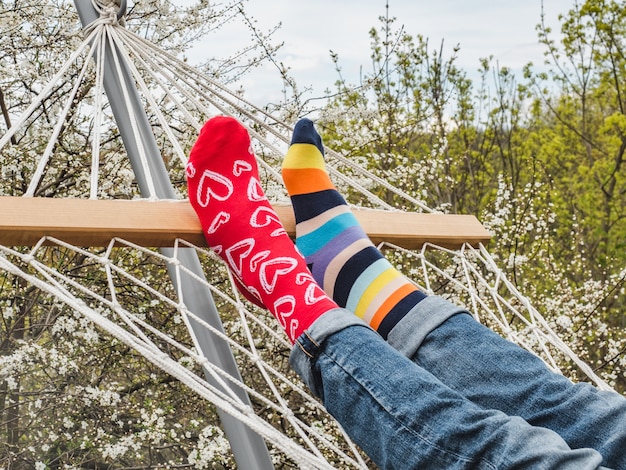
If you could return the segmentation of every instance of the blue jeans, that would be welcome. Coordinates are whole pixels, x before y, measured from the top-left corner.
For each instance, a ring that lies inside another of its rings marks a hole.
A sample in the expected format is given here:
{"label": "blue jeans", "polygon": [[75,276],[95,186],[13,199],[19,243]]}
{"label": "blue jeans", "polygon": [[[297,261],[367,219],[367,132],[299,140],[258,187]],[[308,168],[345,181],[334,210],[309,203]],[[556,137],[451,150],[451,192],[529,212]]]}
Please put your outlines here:
{"label": "blue jeans", "polygon": [[509,469],[599,469],[603,456],[591,449],[572,450],[558,434],[545,428],[532,426],[520,417],[510,416],[498,410],[482,408],[443,383],[432,374],[389,345],[374,331],[348,311],[340,309],[325,313],[296,341],[290,357],[291,364],[315,394],[321,398],[326,408],[338,421],[352,438],[381,469]]}
{"label": "blue jeans", "polygon": [[603,465],[611,468],[626,469],[626,398],[616,393],[598,390],[590,384],[582,383],[574,384],[568,379],[549,370],[539,358],[514,344],[477,322],[464,310],[440,297],[432,296],[419,303],[391,332],[388,339],[389,343],[420,366],[429,371],[444,383],[484,409],[497,409],[508,415],[521,417],[532,425],[544,427],[555,431],[573,448],[594,448],[604,456]]}

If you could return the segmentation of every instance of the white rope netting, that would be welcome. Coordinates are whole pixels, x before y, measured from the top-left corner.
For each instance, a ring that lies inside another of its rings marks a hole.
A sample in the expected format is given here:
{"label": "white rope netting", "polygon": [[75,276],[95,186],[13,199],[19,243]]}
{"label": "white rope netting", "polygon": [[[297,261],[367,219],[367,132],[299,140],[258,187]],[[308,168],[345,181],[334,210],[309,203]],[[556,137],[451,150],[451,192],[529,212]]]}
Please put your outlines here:
{"label": "white rope netting", "polygon": [[[214,268],[214,278],[229,278],[225,267],[212,252],[182,242],[174,248],[172,257],[114,238],[106,249],[85,250],[52,238],[44,238],[30,250],[23,252],[0,246],[0,270],[20,278],[39,290],[48,301],[85,317],[113,337],[132,348],[148,360],[183,383],[196,393],[250,427],[302,468],[334,468],[323,455],[330,453],[333,457],[330,461],[348,468],[365,468],[365,463],[348,439],[338,443],[328,439],[329,426],[342,436],[340,428],[332,424],[322,407],[289,371],[285,362],[289,344],[267,313],[242,301],[231,281],[218,288],[196,275],[179,262],[177,255],[181,250],[193,249]],[[175,288],[166,275],[168,266],[174,267],[177,277],[188,275],[210,290],[223,316],[224,330],[216,329],[204,320],[202,315],[187,309],[183,291]],[[186,327],[192,320],[210,332],[215,341],[227,343],[237,359],[238,366],[244,375],[244,381],[236,379],[197,353]],[[155,327],[164,317],[171,317],[166,332]],[[245,391],[255,404],[254,408],[240,398],[239,390]],[[61,256],[64,262],[51,267],[51,259]],[[250,375],[263,382],[261,386],[253,387]],[[80,271],[89,273],[90,283],[86,282]],[[146,279],[155,276],[160,280],[149,283]],[[297,414],[309,416],[305,423]],[[317,416],[317,420],[310,421],[311,415]],[[292,410],[297,404],[298,414]],[[316,424],[326,422],[324,428]]]}
{"label": "white rope netting", "polygon": [[[367,468],[356,448],[287,367],[289,344],[272,317],[240,299],[222,262],[208,251],[180,240],[170,255],[114,238],[108,247],[86,249],[47,237],[30,249],[0,246],[0,270],[33,286],[51,303],[57,303],[83,316],[203,397],[259,433],[280,452],[304,468]],[[53,100],[58,108],[57,122],[49,128],[46,146],[38,157],[24,197],[43,195],[62,163],[55,152],[57,139],[70,120],[81,130],[89,129],[90,155],[76,186],[83,185],[83,198],[136,197],[124,155],[109,149],[109,136],[115,127],[105,92],[105,66],[123,82],[125,63],[143,102],[179,198],[185,198],[182,173],[189,149],[205,118],[219,113],[237,116],[250,130],[268,195],[276,202],[288,201],[278,171],[292,128],[199,71],[119,25],[115,16],[103,10],[102,17],[85,29],[85,39],[0,140],[0,152],[10,156],[12,136],[24,140],[42,105]],[[561,340],[535,307],[508,280],[484,246],[453,250],[427,244],[420,250],[411,251],[385,243],[379,247],[393,259],[401,258],[412,279],[426,292],[439,294],[465,306],[482,322],[541,357],[555,371],[564,363],[571,364],[601,388],[609,387]],[[368,189],[377,186],[395,194],[416,211],[430,212],[429,207],[328,148],[326,153],[332,178],[373,208],[395,210]],[[195,341],[186,328],[191,322],[204,328],[218,341],[227,343],[235,356],[244,381],[234,378],[197,353]],[[168,276],[168,270],[180,279],[181,275],[192,277],[212,293],[225,329],[216,329],[187,307],[185,295]],[[201,260],[207,276],[203,280],[179,262],[179,252],[193,249]],[[83,124],[77,123],[76,96],[86,80],[91,80],[90,100],[84,100],[79,112],[88,117]],[[150,199],[156,196],[149,156],[140,148],[140,160],[148,181]],[[112,62],[106,63],[105,48],[121,51]],[[241,389],[253,399],[253,408],[239,398]],[[137,120],[131,119],[132,134],[141,141]],[[160,320],[167,316],[172,319],[167,329],[159,329]],[[123,92],[123,98],[130,106],[131,93]],[[336,168],[349,168],[350,178]]]}

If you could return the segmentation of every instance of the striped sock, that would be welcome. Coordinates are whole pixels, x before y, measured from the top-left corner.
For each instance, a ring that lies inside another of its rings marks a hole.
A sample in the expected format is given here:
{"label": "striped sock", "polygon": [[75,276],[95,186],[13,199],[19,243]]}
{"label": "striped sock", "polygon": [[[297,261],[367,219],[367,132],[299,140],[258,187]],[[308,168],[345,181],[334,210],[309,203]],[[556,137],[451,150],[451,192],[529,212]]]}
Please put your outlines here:
{"label": "striped sock", "polygon": [[303,255],[315,279],[337,304],[353,312],[368,323],[386,339],[392,328],[419,302],[427,296],[394,268],[371,242],[350,210],[346,202],[333,185],[325,169],[322,140],[309,119],[302,119],[296,124],[291,144],[282,166],[282,176],[293,205],[296,222],[296,245]]}

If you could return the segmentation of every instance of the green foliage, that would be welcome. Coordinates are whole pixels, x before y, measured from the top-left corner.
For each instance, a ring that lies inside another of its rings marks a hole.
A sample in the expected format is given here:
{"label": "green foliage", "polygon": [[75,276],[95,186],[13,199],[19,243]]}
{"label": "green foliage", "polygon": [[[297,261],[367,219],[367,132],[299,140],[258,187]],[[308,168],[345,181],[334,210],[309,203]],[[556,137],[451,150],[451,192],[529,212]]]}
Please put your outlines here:
{"label": "green foliage", "polygon": [[[525,68],[521,83],[510,69],[494,67],[491,57],[481,61],[482,79],[473,84],[455,64],[459,48],[431,50],[427,40],[395,28],[395,18],[381,17],[381,28],[371,30],[373,68],[355,88],[344,81],[336,55],[337,91],[324,111],[320,125],[326,144],[365,164],[372,172],[435,209],[478,215],[495,236],[490,249],[513,280],[571,342],[574,348],[621,391],[626,390],[626,345],[623,285],[626,265],[625,170],[626,133],[625,100],[626,67],[624,33],[626,26],[626,6],[623,1],[587,0],[561,16],[561,35],[557,41],[543,22],[537,26],[539,39],[546,49],[546,71],[535,72],[531,63]],[[374,187],[369,190],[400,208],[414,209],[382,187]]]}

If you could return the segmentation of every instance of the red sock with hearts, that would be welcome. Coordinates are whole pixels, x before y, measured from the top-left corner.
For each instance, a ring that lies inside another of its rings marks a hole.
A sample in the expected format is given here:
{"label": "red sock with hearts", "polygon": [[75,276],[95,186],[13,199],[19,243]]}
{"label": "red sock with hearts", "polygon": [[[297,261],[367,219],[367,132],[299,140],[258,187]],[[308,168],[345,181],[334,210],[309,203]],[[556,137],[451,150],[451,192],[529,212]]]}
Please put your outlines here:
{"label": "red sock with hearts", "polygon": [[220,116],[207,121],[191,151],[186,171],[189,199],[200,220],[207,243],[226,262],[238,284],[239,288],[249,300],[270,310],[279,321],[292,342],[322,314],[337,307],[336,303],[328,298],[312,277],[303,258],[286,232],[264,193],[258,178],[258,170],[248,133],[244,127],[233,118]]}

